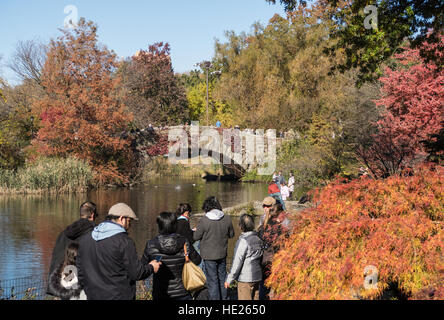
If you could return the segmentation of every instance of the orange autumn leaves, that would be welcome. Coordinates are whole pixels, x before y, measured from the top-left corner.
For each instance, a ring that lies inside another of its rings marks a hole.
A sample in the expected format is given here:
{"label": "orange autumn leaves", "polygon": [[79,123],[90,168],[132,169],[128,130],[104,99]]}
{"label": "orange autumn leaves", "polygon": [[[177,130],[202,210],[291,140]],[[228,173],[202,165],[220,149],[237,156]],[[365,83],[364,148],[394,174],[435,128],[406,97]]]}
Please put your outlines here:
{"label": "orange autumn leaves", "polygon": [[64,157],[70,155],[88,161],[95,171],[95,180],[99,185],[112,182],[123,183],[127,181],[128,174],[124,171],[132,157],[128,140],[122,139],[120,135],[132,118],[117,96],[116,92],[120,79],[112,75],[118,65],[115,54],[104,47],[99,45],[97,41],[97,28],[93,23],[81,20],[78,27],[72,31],[62,30],[63,35],[56,40],[51,41],[46,62],[42,71],[42,84],[45,89],[45,97],[37,101],[33,106],[34,113],[40,115],[40,123],[41,127],[34,143],[42,154]]}
{"label": "orange autumn leaves", "polygon": [[[444,168],[440,166],[432,167],[423,166],[410,176],[393,176],[384,180],[359,179],[347,183],[337,182],[329,185],[315,195],[316,207],[306,211],[297,219],[291,237],[283,242],[283,249],[276,255],[272,268],[272,273],[267,283],[274,291],[273,299],[329,299],[380,298],[392,289],[398,297],[426,299],[444,299]],[[366,289],[364,285],[364,268],[373,265],[378,269],[377,289]]]}

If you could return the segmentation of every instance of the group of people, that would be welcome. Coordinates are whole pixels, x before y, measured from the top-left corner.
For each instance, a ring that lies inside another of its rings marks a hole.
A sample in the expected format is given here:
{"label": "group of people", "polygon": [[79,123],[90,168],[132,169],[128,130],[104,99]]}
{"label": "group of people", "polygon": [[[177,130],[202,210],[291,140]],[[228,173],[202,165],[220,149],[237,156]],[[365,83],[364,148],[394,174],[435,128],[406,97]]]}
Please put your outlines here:
{"label": "group of people", "polygon": [[[141,259],[138,258],[134,241],[128,236],[128,231],[133,221],[139,220],[134,211],[125,203],[117,203],[110,208],[104,221],[96,226],[97,206],[92,202],[86,202],[80,205],[80,219],[68,226],[58,237],[54,248],[49,272],[47,293],[63,300],[87,299],[92,300],[132,300],[136,298],[136,282],[153,275],[152,300],[166,299],[185,300],[228,300],[228,289],[233,282],[237,281],[238,300],[268,299],[269,290],[264,284],[270,273],[270,268],[273,255],[280,249],[276,238],[288,235],[289,220],[283,206],[272,197],[266,197],[263,201],[263,213],[259,227],[255,227],[254,217],[244,213],[239,220],[241,232],[235,246],[231,270],[227,275],[227,262],[228,240],[234,237],[235,233],[231,218],[224,213],[218,199],[213,196],[205,200],[202,207],[205,214],[198,222],[195,228],[190,227],[192,208],[188,203],[181,203],[175,212],[162,212],[157,217],[158,235],[148,241]],[[186,260],[185,256],[196,265],[203,269],[206,279],[205,287],[193,292],[186,291],[182,279],[182,272]]]}
{"label": "group of people", "polygon": [[286,210],[285,202],[287,199],[292,197],[294,190],[295,179],[293,174],[294,173],[290,172],[290,176],[287,183],[283,175],[282,176],[282,171],[279,171],[278,174],[274,173],[272,179],[269,184],[268,188],[268,192],[269,196],[276,198],[282,205],[284,210]]}

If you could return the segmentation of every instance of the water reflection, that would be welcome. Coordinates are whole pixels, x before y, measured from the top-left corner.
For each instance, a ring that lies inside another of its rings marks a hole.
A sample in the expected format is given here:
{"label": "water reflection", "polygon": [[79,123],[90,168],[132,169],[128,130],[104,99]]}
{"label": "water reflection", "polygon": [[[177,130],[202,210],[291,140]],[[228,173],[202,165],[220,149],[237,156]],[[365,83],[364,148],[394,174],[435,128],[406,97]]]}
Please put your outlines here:
{"label": "water reflection", "polygon": [[[133,208],[140,220],[131,226],[130,235],[135,241],[138,253],[142,254],[147,240],[157,235],[156,217],[162,211],[174,211],[180,202],[189,202],[193,208],[194,212],[201,212],[201,207],[205,198],[211,195],[217,195],[223,207],[233,206],[240,203],[263,198],[266,193],[266,186],[259,184],[251,184],[206,182],[201,180],[162,178],[145,185],[138,186],[132,189],[123,189],[92,191],[87,194],[75,195],[47,196],[0,196],[0,279],[10,279],[29,276],[42,277],[48,268],[54,244],[59,233],[68,225],[79,218],[79,205],[87,200],[97,203],[99,216],[98,223],[103,220],[110,206],[118,202],[125,202]],[[233,219],[237,236],[229,242],[229,254],[231,254],[237,237],[240,233],[236,219]],[[193,218],[191,222],[192,226],[196,225],[198,218]]]}

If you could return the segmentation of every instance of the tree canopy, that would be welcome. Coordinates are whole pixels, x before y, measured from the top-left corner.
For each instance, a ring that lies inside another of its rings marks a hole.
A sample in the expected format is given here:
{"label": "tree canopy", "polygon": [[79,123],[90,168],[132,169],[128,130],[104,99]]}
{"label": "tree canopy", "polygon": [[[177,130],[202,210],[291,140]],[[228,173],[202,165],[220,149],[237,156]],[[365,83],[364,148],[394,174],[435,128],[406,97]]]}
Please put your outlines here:
{"label": "tree canopy", "polygon": [[39,116],[41,126],[36,138],[35,144],[43,154],[65,157],[73,156],[86,160],[94,169],[96,173],[96,180],[101,184],[108,182],[125,182],[127,178],[128,163],[131,159],[131,152],[128,148],[129,144],[128,140],[121,138],[121,134],[126,128],[132,117],[116,94],[120,79],[113,75],[117,67],[116,55],[105,47],[98,44],[97,37],[97,26],[93,23],[80,19],[77,29],[69,30],[62,30],[63,35],[51,41],[48,50],[48,55],[43,69],[41,78],[45,91],[45,96],[33,103],[33,112]]}
{"label": "tree canopy", "polygon": [[139,50],[136,54],[123,64],[120,71],[123,81],[124,91],[124,100],[129,109],[134,115],[134,121],[138,127],[145,128],[150,124],[162,125],[182,123],[189,118],[185,90],[178,77],[174,74],[170,54],[170,48],[169,44],[160,42],[149,46],[147,50]]}
{"label": "tree canopy", "polygon": [[[362,144],[358,149],[358,155],[372,171],[376,177],[385,177],[395,174],[406,168],[411,168],[418,162],[424,161],[429,154],[426,145],[439,137],[443,127],[444,121],[443,103],[444,99],[444,72],[432,61],[428,61],[420,55],[421,48],[416,49],[406,48],[403,52],[395,56],[396,65],[386,68],[385,74],[380,80],[382,84],[382,97],[375,102],[382,107],[381,117],[376,123],[378,130],[370,145]],[[443,54],[439,49],[442,44],[424,42],[423,47],[439,56]],[[436,157],[442,155],[444,150],[435,150]],[[444,35],[440,41],[444,42]]]}
{"label": "tree canopy", "polygon": [[[336,0],[318,0],[307,6],[306,1],[290,0],[279,0],[288,12],[304,11],[307,15],[314,15],[326,21],[333,22],[328,36],[339,41],[331,43],[330,47],[325,50],[333,55],[344,48],[346,55],[346,60],[334,67],[342,71],[359,68],[360,73],[357,83],[359,85],[366,81],[374,81],[382,75],[381,64],[385,62],[395,53],[399,53],[406,38],[410,39],[413,47],[420,47],[425,40],[434,43],[440,43],[439,38],[443,30],[443,24],[444,2],[437,0],[409,0],[395,1],[381,0],[377,1],[363,0],[354,1]],[[425,50],[421,50],[421,54],[427,61],[439,59],[436,64],[442,67],[443,59]],[[276,0],[265,0],[271,3],[276,3]],[[440,44],[440,51],[444,49]],[[369,22],[374,24],[369,27]]]}

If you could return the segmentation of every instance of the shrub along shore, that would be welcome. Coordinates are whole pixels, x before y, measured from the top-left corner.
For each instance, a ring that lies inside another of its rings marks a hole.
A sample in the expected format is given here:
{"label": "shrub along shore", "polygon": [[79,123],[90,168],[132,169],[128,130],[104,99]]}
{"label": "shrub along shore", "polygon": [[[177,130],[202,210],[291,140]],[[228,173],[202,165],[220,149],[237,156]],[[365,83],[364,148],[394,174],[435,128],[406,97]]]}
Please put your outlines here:
{"label": "shrub along shore", "polygon": [[93,175],[93,171],[89,165],[83,161],[73,158],[62,159],[58,158],[42,158],[34,163],[30,163],[15,170],[0,170],[0,194],[16,194],[67,193],[86,192],[92,183]]}

